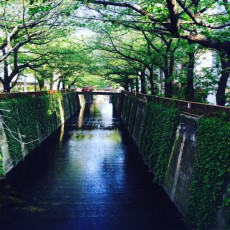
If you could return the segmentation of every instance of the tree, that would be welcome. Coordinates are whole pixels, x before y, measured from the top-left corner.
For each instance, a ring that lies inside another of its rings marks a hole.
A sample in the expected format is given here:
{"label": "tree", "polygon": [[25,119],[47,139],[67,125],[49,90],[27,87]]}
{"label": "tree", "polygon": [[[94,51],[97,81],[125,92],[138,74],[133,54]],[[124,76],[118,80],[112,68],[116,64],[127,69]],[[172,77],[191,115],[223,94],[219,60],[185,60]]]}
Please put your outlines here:
{"label": "tree", "polygon": [[64,10],[65,10],[70,6],[66,6],[62,1],[45,2],[41,3],[37,2],[32,5],[33,1],[18,0],[16,1],[7,1],[1,2],[0,23],[1,24],[0,31],[2,35],[0,39],[0,48],[2,55],[0,58],[0,63],[4,71],[4,75],[0,77],[0,80],[4,87],[4,91],[9,92],[14,85],[11,85],[12,79],[20,75],[21,72],[26,68],[36,68],[36,63],[33,67],[33,63],[38,62],[45,53],[40,54],[40,50],[37,52],[31,52],[30,49],[34,49],[34,46],[41,46],[53,40],[52,34],[58,24],[60,26],[59,18],[62,18]]}
{"label": "tree", "polygon": [[[170,36],[174,38],[186,40],[192,44],[199,44],[207,48],[215,49],[220,53],[222,68],[223,71],[218,84],[217,97],[217,104],[221,105],[225,105],[225,95],[226,83],[229,76],[230,59],[229,22],[229,3],[224,0],[202,1],[195,1],[191,0],[187,1],[176,0],[154,1],[142,1],[140,5],[138,5],[132,2],[97,1],[97,0],[92,3],[99,5],[127,8],[144,17],[144,20],[149,20],[149,24],[144,24],[143,29],[153,34],[162,34]],[[130,13],[125,12],[117,10],[113,15],[121,21],[121,20],[125,21]],[[111,13],[109,20],[115,21],[117,19],[111,18]],[[141,24],[140,20],[134,21]]]}

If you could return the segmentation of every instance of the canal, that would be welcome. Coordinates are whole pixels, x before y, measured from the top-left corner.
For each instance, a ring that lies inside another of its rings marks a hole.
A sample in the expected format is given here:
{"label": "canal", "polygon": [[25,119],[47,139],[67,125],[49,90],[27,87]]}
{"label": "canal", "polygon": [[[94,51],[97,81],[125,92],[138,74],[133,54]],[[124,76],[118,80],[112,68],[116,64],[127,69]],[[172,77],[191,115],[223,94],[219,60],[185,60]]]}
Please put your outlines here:
{"label": "canal", "polygon": [[23,163],[9,174],[6,180],[0,182],[0,230],[6,230],[82,230],[154,230],[180,230],[185,229],[177,210],[161,187],[152,182],[153,178],[143,163],[135,145],[125,130],[110,103],[106,100],[104,103],[88,105],[84,108],[68,122],[37,150],[30,154]]}

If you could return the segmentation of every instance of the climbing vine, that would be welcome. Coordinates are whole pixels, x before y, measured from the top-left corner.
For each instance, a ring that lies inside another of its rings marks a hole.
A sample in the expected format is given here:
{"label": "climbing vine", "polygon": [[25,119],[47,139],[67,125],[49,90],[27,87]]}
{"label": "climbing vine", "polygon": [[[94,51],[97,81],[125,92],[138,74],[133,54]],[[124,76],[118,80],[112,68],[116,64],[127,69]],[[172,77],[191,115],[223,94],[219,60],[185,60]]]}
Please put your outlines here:
{"label": "climbing vine", "polygon": [[139,144],[141,153],[143,154],[143,157],[149,168],[155,172],[155,178],[157,182],[162,183],[164,179],[174,140],[175,139],[176,129],[179,121],[179,117],[180,113],[178,109],[172,106],[168,106],[161,104],[152,102],[147,104],[145,116],[140,136],[140,142]]}
{"label": "climbing vine", "polygon": [[[220,115],[217,117],[205,117],[200,119],[198,123],[197,142],[195,157],[195,162],[193,168],[193,176],[189,191],[188,204],[188,212],[185,218],[186,222],[191,229],[203,230],[208,229],[212,226],[214,226],[218,209],[223,209],[222,213],[226,222],[226,229],[230,228],[230,186],[229,182],[230,174],[230,166],[229,162],[230,156],[230,122]],[[172,150],[172,147],[175,140],[176,128],[179,122],[180,112],[173,106],[150,102],[146,104],[145,114],[140,134],[139,147],[144,160],[148,166],[155,174],[155,179],[158,183],[162,183],[165,179],[165,175]],[[135,123],[135,118],[137,110],[135,98],[129,97],[125,98],[123,110],[123,119],[130,132],[132,132],[133,123]]]}
{"label": "climbing vine", "polygon": [[[68,116],[73,114],[76,110],[76,102],[75,95],[71,93],[64,94],[58,93],[50,95],[48,93],[41,96],[34,97],[26,96],[20,98],[10,99],[5,99],[0,102],[1,110],[1,121],[3,125],[7,140],[10,154],[14,165],[23,159],[25,153],[24,148],[29,152],[36,148],[42,140],[51,134],[57,129],[59,125],[65,121],[67,117],[67,113],[68,111]],[[4,172],[1,169],[2,167],[2,162],[1,155],[0,153],[0,174]]]}
{"label": "climbing vine", "polygon": [[193,172],[194,177],[190,187],[189,204],[189,211],[187,217],[187,223],[192,227],[196,229],[208,229],[214,222],[216,218],[216,212],[222,206],[224,206],[229,216],[230,212],[230,200],[229,191],[223,203],[224,192],[226,191],[227,185],[230,175],[230,166],[229,162],[230,156],[230,123],[221,118],[203,118],[199,120],[198,131],[198,135],[196,152],[195,156],[194,173]]}
{"label": "climbing vine", "polygon": [[23,159],[22,149],[21,144],[21,137],[19,131],[20,118],[18,115],[18,108],[19,106],[18,101],[21,99],[7,99],[2,101],[1,102],[1,115],[2,121],[8,144],[9,152],[11,156],[14,165],[16,165],[19,161]]}

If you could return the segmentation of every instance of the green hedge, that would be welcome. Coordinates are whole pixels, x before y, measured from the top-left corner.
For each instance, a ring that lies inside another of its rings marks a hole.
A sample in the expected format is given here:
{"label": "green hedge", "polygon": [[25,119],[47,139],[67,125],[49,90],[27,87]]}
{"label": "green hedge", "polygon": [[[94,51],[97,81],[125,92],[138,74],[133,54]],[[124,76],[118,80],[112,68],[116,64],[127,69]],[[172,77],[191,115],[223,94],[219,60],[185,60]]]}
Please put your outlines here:
{"label": "green hedge", "polygon": [[[5,99],[0,102],[1,116],[4,123],[3,124],[4,129],[7,139],[9,148],[9,152],[11,156],[14,166],[23,159],[23,144],[29,152],[34,149],[39,145],[39,136],[44,138],[50,135],[54,131],[55,131],[60,124],[66,120],[66,111],[72,114],[76,111],[77,107],[76,101],[74,93],[69,92],[65,95],[60,93],[49,95],[45,95],[34,97],[27,96],[19,98],[13,99]],[[3,175],[2,164],[2,157],[0,157],[0,171]],[[68,100],[64,100],[64,96],[68,98]]]}
{"label": "green hedge", "polygon": [[140,140],[139,147],[140,145],[140,150],[143,155],[144,160],[147,164],[150,169],[154,171],[155,175],[155,180],[160,183],[162,183],[164,179],[170,157],[172,147],[175,139],[176,131],[179,121],[179,117],[180,113],[178,109],[172,106],[167,106],[162,104],[156,103],[151,102],[146,105],[146,109],[145,116],[140,136]]}
{"label": "green hedge", "polygon": [[[230,166],[229,162],[230,158],[230,123],[220,118],[201,118],[198,125],[197,144],[195,156],[194,175],[190,188],[189,203],[189,212],[187,217],[187,221],[190,226],[196,229],[208,229],[213,223],[215,219],[217,210],[223,205],[228,211],[228,216],[230,212],[230,189],[224,201],[223,200],[223,196],[230,178]],[[229,215],[228,220],[229,222]]]}

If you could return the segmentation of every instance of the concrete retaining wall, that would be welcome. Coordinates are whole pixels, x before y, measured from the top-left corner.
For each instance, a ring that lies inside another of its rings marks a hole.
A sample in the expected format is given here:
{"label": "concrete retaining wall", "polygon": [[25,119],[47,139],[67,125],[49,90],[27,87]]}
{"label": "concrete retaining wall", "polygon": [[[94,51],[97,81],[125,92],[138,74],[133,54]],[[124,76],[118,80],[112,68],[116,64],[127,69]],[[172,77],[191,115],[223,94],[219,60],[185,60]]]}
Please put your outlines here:
{"label": "concrete retaining wall", "polygon": [[[193,169],[195,152],[196,148],[197,132],[198,120],[200,119],[181,114],[178,127],[170,157],[164,181],[161,185],[167,193],[170,198],[181,213],[185,216],[188,210],[189,192],[189,187],[191,183],[193,175]],[[146,101],[139,99],[138,104],[136,111],[133,111],[133,105],[134,103],[130,106],[128,102],[130,96],[126,95],[122,95],[121,97],[113,101],[114,105],[120,114],[123,121],[126,127],[133,138],[139,149],[140,149],[140,135],[145,115]],[[212,229],[224,229],[226,222],[226,214],[221,208],[217,213],[215,224]],[[130,128],[130,117],[126,117],[133,113],[135,113],[135,118],[134,123],[132,128]],[[127,109],[129,114],[127,116]]]}
{"label": "concrete retaining wall", "polygon": [[[34,130],[38,130],[37,137],[38,141],[39,139],[39,144],[45,140],[52,134],[68,119],[75,113],[76,113],[79,108],[80,110],[80,103],[79,98],[77,95],[75,102],[74,100],[75,105],[72,105],[67,94],[64,94],[63,101],[64,102],[59,101],[58,106],[61,112],[62,112],[61,119],[57,119],[57,115],[55,109],[51,115],[51,119],[50,119],[52,130],[51,129],[49,134],[43,132],[45,131],[41,129],[43,128],[38,126]],[[5,128],[3,128],[3,124],[1,120],[0,123],[0,148],[2,156],[2,162],[4,173],[5,174],[7,174],[12,168],[16,166],[15,164],[14,166],[9,150],[9,146],[7,138],[5,131]],[[21,143],[21,148],[23,157],[24,157],[29,154],[28,150],[27,149],[23,143]],[[19,129],[18,128],[18,133],[20,137],[21,135]],[[77,108],[74,112],[72,108]]]}

